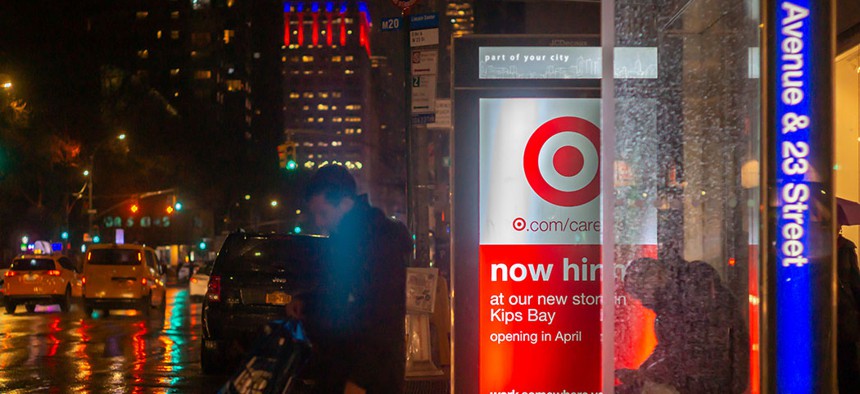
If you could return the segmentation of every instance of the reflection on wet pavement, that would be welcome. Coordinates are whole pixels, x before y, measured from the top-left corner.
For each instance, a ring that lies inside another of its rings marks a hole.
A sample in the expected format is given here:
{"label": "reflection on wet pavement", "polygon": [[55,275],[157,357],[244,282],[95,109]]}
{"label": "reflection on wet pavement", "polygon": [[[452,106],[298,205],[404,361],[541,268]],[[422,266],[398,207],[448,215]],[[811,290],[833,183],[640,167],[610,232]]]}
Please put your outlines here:
{"label": "reflection on wet pavement", "polygon": [[201,304],[191,302],[186,288],[168,288],[168,302],[163,316],[154,310],[148,319],[134,311],[112,311],[106,316],[98,310],[92,317],[85,317],[81,307],[75,305],[69,313],[62,314],[56,306],[38,307],[34,313],[25,313],[21,307],[15,315],[0,314],[0,393],[29,393],[33,392],[66,393],[207,393],[216,392],[226,377],[203,376],[199,363],[201,323]]}

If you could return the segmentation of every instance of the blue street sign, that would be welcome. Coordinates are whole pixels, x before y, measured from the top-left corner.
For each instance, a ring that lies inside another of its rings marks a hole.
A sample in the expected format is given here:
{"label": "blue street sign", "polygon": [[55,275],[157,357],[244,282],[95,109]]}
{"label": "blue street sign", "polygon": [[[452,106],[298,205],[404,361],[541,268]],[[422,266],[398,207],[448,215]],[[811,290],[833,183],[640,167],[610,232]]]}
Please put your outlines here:
{"label": "blue street sign", "polygon": [[401,29],[402,23],[402,17],[392,17],[390,18],[383,18],[381,21],[381,31],[396,31]]}
{"label": "blue street sign", "polygon": [[435,122],[435,113],[429,113],[425,114],[412,114],[412,125],[419,125],[433,123]]}
{"label": "blue street sign", "polygon": [[439,17],[437,13],[430,13],[426,14],[415,15],[410,17],[410,30],[418,30],[435,28],[439,28]]}

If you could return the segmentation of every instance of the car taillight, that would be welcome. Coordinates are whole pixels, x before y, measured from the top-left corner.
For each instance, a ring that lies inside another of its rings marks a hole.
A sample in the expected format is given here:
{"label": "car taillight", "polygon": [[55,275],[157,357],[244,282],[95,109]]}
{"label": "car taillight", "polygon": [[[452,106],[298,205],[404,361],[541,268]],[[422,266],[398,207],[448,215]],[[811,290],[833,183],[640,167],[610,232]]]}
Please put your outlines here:
{"label": "car taillight", "polygon": [[11,271],[7,271],[5,274],[6,277],[12,277],[16,275],[16,273],[17,272],[9,270]]}
{"label": "car taillight", "polygon": [[83,276],[82,275],[81,280],[82,285],[85,285],[86,283],[86,278],[87,277]]}
{"label": "car taillight", "polygon": [[47,270],[47,275],[52,276],[60,276],[61,274],[62,273],[58,270],[49,270],[48,272]]}
{"label": "car taillight", "polygon": [[141,284],[145,286],[147,284],[147,280],[146,278],[142,278],[141,280]]}
{"label": "car taillight", "polygon": [[191,283],[197,283],[198,280],[195,278],[191,278]]}
{"label": "car taillight", "polygon": [[211,276],[208,285],[206,296],[207,300],[211,302],[220,302],[221,298],[221,277],[216,275],[217,276]]}

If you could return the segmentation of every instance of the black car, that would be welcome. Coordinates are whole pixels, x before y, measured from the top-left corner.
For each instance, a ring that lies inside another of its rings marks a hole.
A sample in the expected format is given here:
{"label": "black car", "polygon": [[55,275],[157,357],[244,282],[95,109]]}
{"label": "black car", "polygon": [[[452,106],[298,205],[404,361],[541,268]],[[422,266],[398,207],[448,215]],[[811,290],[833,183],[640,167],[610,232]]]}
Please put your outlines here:
{"label": "black car", "polygon": [[240,359],[244,352],[261,332],[261,328],[269,321],[286,317],[286,305],[297,295],[313,288],[317,282],[321,257],[328,238],[316,236],[249,233],[237,232],[228,236],[214,263],[203,305],[203,343],[201,349],[201,363],[203,371],[208,374],[222,372]]}

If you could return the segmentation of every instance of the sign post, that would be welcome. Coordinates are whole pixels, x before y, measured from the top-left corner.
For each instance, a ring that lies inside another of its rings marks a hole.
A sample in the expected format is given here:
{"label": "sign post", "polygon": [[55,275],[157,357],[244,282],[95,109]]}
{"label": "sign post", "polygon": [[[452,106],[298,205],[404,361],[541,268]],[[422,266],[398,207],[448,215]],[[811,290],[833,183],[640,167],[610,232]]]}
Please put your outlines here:
{"label": "sign post", "polygon": [[802,393],[837,392],[835,374],[835,321],[834,192],[832,179],[833,157],[832,69],[833,49],[833,2],[806,0],[771,0],[764,3],[765,46],[762,53],[765,58],[763,133],[762,150],[767,164],[765,176],[766,193],[761,200],[770,202],[761,235],[771,246],[762,255],[764,291],[762,310],[767,328],[763,335],[763,371],[762,392],[787,392]]}

